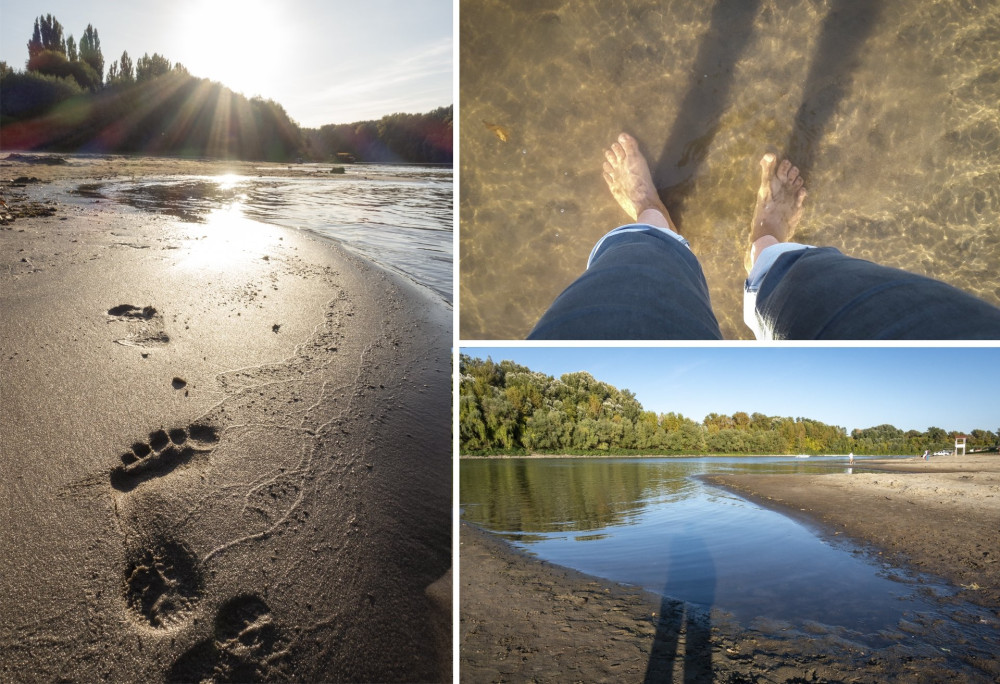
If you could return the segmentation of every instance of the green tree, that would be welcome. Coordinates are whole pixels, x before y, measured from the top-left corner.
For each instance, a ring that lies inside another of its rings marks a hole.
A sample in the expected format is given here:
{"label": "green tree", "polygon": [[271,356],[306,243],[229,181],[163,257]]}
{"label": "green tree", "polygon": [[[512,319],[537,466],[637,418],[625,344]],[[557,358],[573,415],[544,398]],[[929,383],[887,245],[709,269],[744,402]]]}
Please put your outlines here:
{"label": "green tree", "polygon": [[139,83],[145,82],[170,73],[172,66],[170,61],[156,52],[150,57],[147,52],[135,62],[135,80]]}
{"label": "green tree", "polygon": [[104,58],[101,51],[99,34],[97,30],[90,24],[88,24],[80,40],[79,49],[79,54],[80,60],[88,64],[95,72],[99,77],[100,81],[103,82],[104,70]]}
{"label": "green tree", "polygon": [[49,14],[36,18],[32,37],[28,43],[29,60],[44,51],[50,51],[57,52],[65,56],[67,48],[66,42],[63,36],[63,27],[53,16]]}
{"label": "green tree", "polygon": [[61,52],[49,50],[44,50],[29,58],[27,65],[28,71],[61,78],[69,78],[75,80],[81,87],[93,90],[100,84],[99,77],[88,64],[81,61],[72,62]]}
{"label": "green tree", "polygon": [[67,56],[70,61],[74,62],[79,60],[76,43],[72,35],[69,35],[66,40]]}
{"label": "green tree", "polygon": [[124,50],[119,60],[119,79],[122,84],[130,84],[135,82],[135,75],[132,61],[127,52],[127,50]]}

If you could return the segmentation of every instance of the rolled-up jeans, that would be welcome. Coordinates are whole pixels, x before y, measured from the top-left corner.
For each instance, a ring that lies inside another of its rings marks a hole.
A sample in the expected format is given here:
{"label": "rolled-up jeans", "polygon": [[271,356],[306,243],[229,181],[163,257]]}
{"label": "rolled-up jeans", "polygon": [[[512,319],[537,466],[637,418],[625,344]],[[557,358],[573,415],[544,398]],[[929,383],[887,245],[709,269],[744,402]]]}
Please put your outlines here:
{"label": "rolled-up jeans", "polygon": [[[936,280],[846,256],[834,248],[820,248],[784,242],[762,250],[744,286],[744,319],[759,339],[1000,339],[1000,309]],[[665,339],[722,339],[703,273],[686,240],[673,231],[643,224],[629,224],[604,235],[591,252],[586,271],[559,295],[530,333],[527,339]]]}

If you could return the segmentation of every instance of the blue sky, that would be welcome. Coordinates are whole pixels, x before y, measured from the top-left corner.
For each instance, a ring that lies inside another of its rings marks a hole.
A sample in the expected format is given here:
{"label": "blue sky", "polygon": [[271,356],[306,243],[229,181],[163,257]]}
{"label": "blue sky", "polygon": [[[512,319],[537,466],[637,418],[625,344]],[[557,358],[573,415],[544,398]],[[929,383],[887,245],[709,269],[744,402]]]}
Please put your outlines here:
{"label": "blue sky", "polygon": [[260,95],[278,101],[299,124],[308,127],[373,119],[396,112],[418,113],[453,104],[452,0],[281,0],[127,0],[25,2],[21,0],[0,0],[0,60],[23,70],[35,18],[41,14],[53,14],[78,43],[88,23],[97,28],[106,70],[126,49],[133,62],[145,53],[158,52],[173,62],[182,62],[193,75],[218,81],[248,96]]}
{"label": "blue sky", "polygon": [[699,421],[709,413],[758,412],[771,415],[811,418],[852,430],[888,423],[904,430],[925,430],[932,425],[946,430],[999,429],[1000,417],[1000,348],[800,348],[796,347],[628,348],[552,348],[464,347],[461,352],[475,357],[511,360],[554,377],[583,369],[599,379],[622,389],[632,390],[645,408],[660,413],[674,411]]}

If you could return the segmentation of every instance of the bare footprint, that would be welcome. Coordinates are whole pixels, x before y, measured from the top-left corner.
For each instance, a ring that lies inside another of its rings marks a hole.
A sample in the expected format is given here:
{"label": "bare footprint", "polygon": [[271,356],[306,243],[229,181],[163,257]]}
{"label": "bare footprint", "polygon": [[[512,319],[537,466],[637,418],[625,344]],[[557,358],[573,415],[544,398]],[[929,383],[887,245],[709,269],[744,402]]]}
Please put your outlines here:
{"label": "bare footprint", "polygon": [[119,318],[141,320],[148,320],[157,315],[157,311],[153,306],[140,307],[129,304],[122,304],[111,308],[107,313],[110,316]]}
{"label": "bare footprint", "polygon": [[196,557],[185,545],[172,540],[162,540],[127,552],[123,587],[126,604],[135,614],[140,623],[155,629],[167,629],[183,622],[193,610],[202,593],[202,583]]}
{"label": "bare footprint", "polygon": [[212,637],[195,644],[176,661],[167,675],[167,682],[211,681],[216,682],[259,682],[283,679],[281,670],[288,654],[281,631],[273,619],[268,605],[258,596],[250,594],[234,597],[221,606],[216,617]]}
{"label": "bare footprint", "polygon": [[120,304],[106,311],[110,322],[125,322],[130,323],[129,328],[132,332],[127,336],[114,341],[124,346],[139,347],[153,347],[167,345],[170,341],[169,335],[164,330],[162,315],[152,306],[141,307],[130,304]]}
{"label": "bare footprint", "polygon": [[192,461],[195,457],[208,455],[219,440],[218,431],[215,427],[203,424],[193,424],[186,429],[176,428],[168,431],[161,429],[150,433],[148,442],[136,442],[130,450],[121,455],[122,464],[111,471],[110,483],[116,490],[124,492],[130,491],[147,480],[167,474]]}

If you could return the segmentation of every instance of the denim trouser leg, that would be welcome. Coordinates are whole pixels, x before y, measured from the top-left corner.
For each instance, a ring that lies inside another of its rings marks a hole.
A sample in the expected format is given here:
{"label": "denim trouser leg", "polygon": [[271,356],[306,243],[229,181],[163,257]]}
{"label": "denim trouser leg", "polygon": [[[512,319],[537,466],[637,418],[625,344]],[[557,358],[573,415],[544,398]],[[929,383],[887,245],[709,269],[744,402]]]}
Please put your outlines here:
{"label": "denim trouser leg", "polygon": [[619,228],[606,235],[593,250],[587,270],[560,294],[528,335],[528,339],[572,340],[685,339],[722,339],[718,323],[712,311],[707,285],[701,267],[685,242],[673,231],[637,224]]}
{"label": "denim trouser leg", "polygon": [[834,248],[808,248],[798,245],[777,245],[764,250],[758,259],[758,264],[766,267],[763,274],[752,271],[747,281],[745,308],[745,321],[761,339],[1000,339],[1000,309],[940,281],[846,256]]}

